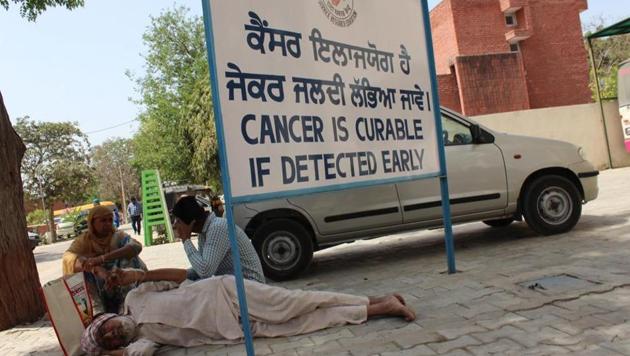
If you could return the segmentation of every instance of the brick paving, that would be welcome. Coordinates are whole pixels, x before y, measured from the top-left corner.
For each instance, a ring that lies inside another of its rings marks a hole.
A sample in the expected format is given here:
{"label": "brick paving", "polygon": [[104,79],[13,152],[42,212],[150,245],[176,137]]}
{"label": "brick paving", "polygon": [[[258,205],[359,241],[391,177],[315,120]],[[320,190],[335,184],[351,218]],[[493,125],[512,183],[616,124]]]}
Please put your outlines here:
{"label": "brick paving", "polygon": [[[630,195],[626,186],[630,180],[630,168],[602,172],[600,176],[600,198],[584,206],[582,220],[571,233],[548,237],[538,237],[523,223],[516,223],[504,228],[491,228],[479,223],[455,226],[457,269],[462,272],[452,275],[445,274],[446,265],[441,230],[413,232],[343,245],[316,253],[312,267],[302,278],[279,284],[291,288],[327,290],[372,295],[398,290],[417,311],[418,319],[412,323],[390,318],[376,319],[362,325],[337,327],[306,335],[292,337],[255,340],[255,348],[258,355],[469,355],[554,355],[558,354],[587,355],[630,355],[630,259],[626,256],[630,248]],[[48,322],[40,322],[0,332],[0,355],[61,355],[55,336]],[[146,248],[141,254],[150,268],[185,267],[187,263],[181,245],[177,243]],[[69,241],[38,248],[35,253],[41,280],[46,281],[59,276],[59,258]],[[185,349],[163,347],[158,355],[245,355],[243,345],[223,346],[217,345]],[[529,289],[523,282],[554,275],[577,277],[582,283],[576,288]]]}

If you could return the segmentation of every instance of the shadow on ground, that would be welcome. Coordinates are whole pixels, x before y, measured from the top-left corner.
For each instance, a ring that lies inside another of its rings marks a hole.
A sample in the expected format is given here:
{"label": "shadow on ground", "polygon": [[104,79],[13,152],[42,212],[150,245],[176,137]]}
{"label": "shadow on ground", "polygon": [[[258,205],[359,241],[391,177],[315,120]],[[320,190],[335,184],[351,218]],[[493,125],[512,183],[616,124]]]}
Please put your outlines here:
{"label": "shadow on ground", "polygon": [[[416,260],[440,257],[445,257],[444,233],[443,229],[428,231],[420,230],[369,240],[364,240],[341,245],[317,252],[310,267],[302,276],[307,277],[320,277],[324,279],[330,274],[339,273],[339,259],[343,259],[345,268],[349,270],[374,261],[390,266]],[[486,249],[497,251],[504,245],[513,243],[517,240],[530,239],[540,239],[540,244],[549,239],[569,238],[569,233],[550,236],[540,236],[530,229],[525,222],[517,222],[505,227],[490,227],[482,223],[472,223],[454,226],[453,231],[455,242],[455,252],[470,249]],[[624,224],[629,220],[628,211],[612,215],[583,215],[576,226],[570,234],[590,234],[597,236],[597,231],[601,229],[611,231],[617,228],[622,232],[628,229]],[[383,254],[383,249],[390,252]]]}
{"label": "shadow on ground", "polygon": [[36,247],[34,251],[34,255],[36,263],[52,261],[61,259],[63,255],[63,252],[58,253],[44,252],[38,252]]}

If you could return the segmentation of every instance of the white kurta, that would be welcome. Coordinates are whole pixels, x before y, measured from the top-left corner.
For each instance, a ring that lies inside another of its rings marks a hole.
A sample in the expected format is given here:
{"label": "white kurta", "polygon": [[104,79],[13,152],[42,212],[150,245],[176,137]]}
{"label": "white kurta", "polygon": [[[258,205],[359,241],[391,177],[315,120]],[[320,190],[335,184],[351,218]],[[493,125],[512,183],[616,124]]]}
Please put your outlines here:
{"label": "white kurta", "polygon": [[[208,344],[241,342],[243,335],[239,320],[240,313],[234,277],[226,275],[183,284],[174,290],[175,283],[159,282],[145,283],[130,292],[126,299],[126,309],[140,325],[140,335],[161,344],[189,347]],[[245,280],[245,288],[253,336],[262,337],[288,336],[306,333],[338,325],[363,323],[367,318],[367,306],[369,302],[367,297],[328,292],[290,290]]]}

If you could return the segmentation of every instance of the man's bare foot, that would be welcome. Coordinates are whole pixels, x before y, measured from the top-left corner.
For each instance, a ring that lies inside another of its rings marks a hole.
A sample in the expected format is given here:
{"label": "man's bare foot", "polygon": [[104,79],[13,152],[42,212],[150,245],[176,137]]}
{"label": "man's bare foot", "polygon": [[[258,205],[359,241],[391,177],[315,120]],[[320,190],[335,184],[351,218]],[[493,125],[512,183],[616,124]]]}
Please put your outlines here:
{"label": "man's bare foot", "polygon": [[379,303],[386,299],[386,296],[368,296],[369,302],[369,304],[374,304]]}
{"label": "man's bare foot", "polygon": [[370,304],[373,304],[382,302],[386,300],[390,297],[392,296],[399,300],[400,304],[406,305],[406,301],[404,299],[401,295],[397,293],[393,293],[392,295],[376,296],[368,296],[368,297]]}
{"label": "man's bare foot", "polygon": [[404,298],[399,294],[397,293],[393,293],[393,296],[399,300],[401,304],[405,305],[406,307],[406,302]]}
{"label": "man's bare foot", "polygon": [[414,311],[401,302],[395,295],[391,295],[381,302],[383,305],[385,313],[388,315],[402,316],[406,321],[411,321],[415,320],[416,316]]}

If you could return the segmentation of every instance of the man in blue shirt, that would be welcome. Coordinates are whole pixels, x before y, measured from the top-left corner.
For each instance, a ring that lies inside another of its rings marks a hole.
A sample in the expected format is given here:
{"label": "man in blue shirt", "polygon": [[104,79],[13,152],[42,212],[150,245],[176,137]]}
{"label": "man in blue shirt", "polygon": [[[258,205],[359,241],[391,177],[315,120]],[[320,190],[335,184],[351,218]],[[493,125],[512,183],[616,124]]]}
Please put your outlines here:
{"label": "man in blue shirt", "polygon": [[132,197],[130,202],[127,208],[128,210],[128,216],[130,217],[133,230],[135,234],[139,235],[141,232],[142,207],[141,203],[139,203],[135,197]]}
{"label": "man in blue shirt", "polygon": [[119,228],[120,224],[120,216],[118,208],[115,203],[113,209],[114,227],[117,228]]}
{"label": "man in blue shirt", "polygon": [[[193,280],[209,278],[214,275],[234,275],[234,267],[232,261],[232,254],[228,231],[227,219],[217,217],[212,213],[206,212],[197,202],[194,196],[184,196],[177,201],[172,211],[174,218],[173,227],[178,237],[182,240],[184,248],[192,268],[188,270],[187,279]],[[235,226],[236,237],[240,254],[243,278],[265,283],[265,279],[260,261],[253,245],[243,230]],[[198,233],[198,248],[196,248],[190,239],[192,232]]]}

